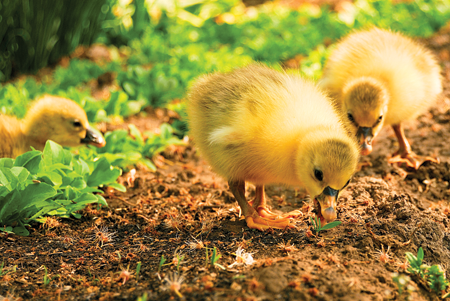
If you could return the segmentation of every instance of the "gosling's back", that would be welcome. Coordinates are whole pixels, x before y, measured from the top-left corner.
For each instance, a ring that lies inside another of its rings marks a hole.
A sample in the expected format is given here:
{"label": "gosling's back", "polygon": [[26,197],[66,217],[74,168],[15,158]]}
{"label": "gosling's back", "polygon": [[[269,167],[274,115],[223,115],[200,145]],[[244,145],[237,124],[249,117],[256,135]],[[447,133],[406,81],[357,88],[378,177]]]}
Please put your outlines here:
{"label": "gosling's back", "polygon": [[0,158],[5,158],[7,157],[14,158],[26,151],[31,150],[26,148],[25,140],[23,134],[23,127],[21,123],[17,118],[10,116],[4,115],[0,115]]}
{"label": "gosling's back", "polygon": [[227,74],[217,73],[203,77],[191,89],[188,99],[188,110],[190,134],[203,156],[207,159],[215,171],[228,179],[243,179],[257,183],[282,182],[288,184],[298,184],[293,166],[295,153],[302,138],[312,129],[324,128],[336,131],[338,136],[342,133],[341,123],[329,100],[312,84],[298,76],[276,71],[260,65],[252,65]]}
{"label": "gosling's back", "polygon": [[354,32],[339,42],[328,60],[324,70],[324,76],[319,85],[328,90],[338,101],[342,99],[342,91],[346,84],[357,77],[367,76],[374,78],[384,83],[388,91],[390,98],[385,124],[396,124],[405,119],[414,118],[425,111],[442,91],[440,68],[431,52],[411,39],[391,31],[374,28],[368,31]]}

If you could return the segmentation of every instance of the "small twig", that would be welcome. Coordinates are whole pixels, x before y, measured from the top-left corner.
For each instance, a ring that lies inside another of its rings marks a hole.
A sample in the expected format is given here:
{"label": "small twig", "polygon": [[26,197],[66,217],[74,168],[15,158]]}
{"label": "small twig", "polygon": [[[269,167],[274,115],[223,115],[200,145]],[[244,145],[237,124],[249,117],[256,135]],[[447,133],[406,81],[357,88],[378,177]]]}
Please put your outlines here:
{"label": "small twig", "polygon": [[152,220],[140,214],[137,214],[137,216],[142,218],[149,222],[152,222]]}

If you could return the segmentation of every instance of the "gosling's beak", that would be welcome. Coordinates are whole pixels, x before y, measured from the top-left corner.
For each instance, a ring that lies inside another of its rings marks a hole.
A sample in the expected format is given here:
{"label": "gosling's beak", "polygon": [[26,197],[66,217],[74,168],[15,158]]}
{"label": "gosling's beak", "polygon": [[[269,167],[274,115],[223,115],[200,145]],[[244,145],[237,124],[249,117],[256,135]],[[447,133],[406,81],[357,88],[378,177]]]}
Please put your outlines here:
{"label": "gosling's beak", "polygon": [[104,138],[101,133],[96,130],[90,127],[86,129],[86,134],[85,138],[81,139],[81,143],[84,143],[93,145],[97,147],[102,147],[106,145],[106,142]]}
{"label": "gosling's beak", "polygon": [[334,221],[337,217],[336,208],[336,204],[339,192],[339,190],[336,190],[328,186],[323,190],[323,191],[317,198],[320,204],[320,208],[322,216],[324,217],[325,221],[323,224]]}
{"label": "gosling's beak", "polygon": [[361,154],[365,156],[365,155],[369,155],[372,151],[372,141],[373,137],[372,128],[370,127],[360,127],[358,128],[357,137],[359,138],[361,147]]}

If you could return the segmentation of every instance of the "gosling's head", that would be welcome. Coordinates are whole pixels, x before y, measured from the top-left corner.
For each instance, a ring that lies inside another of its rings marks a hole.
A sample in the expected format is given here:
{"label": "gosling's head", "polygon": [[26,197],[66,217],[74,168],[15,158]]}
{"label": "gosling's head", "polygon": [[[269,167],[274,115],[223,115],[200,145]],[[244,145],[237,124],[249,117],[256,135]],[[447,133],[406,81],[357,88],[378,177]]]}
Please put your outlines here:
{"label": "gosling's head", "polygon": [[97,131],[91,128],[89,125],[86,113],[78,104],[71,100],[65,98],[52,96],[47,95],[35,102],[29,110],[24,120],[24,130],[29,139],[39,144],[34,147],[42,147],[49,139],[64,146],[78,146],[82,144],[91,144],[98,147],[103,147],[106,143],[102,135]]}
{"label": "gosling's head", "polygon": [[372,150],[372,142],[383,126],[387,111],[389,98],[388,93],[384,85],[379,81],[369,77],[362,77],[349,82],[343,89],[343,113],[347,115],[348,123],[350,127],[353,131],[361,145],[361,154],[366,155],[370,154]]}
{"label": "gosling's head", "polygon": [[324,130],[310,132],[302,141],[301,146],[297,154],[297,175],[314,201],[317,215],[322,220],[323,224],[335,220],[337,216],[336,209],[336,205],[339,194],[348,184],[352,176],[356,169],[359,157],[359,148],[357,144],[354,140],[343,133]]}

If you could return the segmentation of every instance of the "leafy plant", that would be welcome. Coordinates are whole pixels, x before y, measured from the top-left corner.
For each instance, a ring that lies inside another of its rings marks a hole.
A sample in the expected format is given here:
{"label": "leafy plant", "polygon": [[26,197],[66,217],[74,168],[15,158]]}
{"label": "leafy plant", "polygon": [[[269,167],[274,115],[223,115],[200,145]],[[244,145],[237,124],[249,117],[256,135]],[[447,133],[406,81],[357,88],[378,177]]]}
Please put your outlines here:
{"label": "leafy plant", "polygon": [[159,263],[158,268],[157,275],[158,273],[158,276],[161,271],[162,266],[163,266],[166,261],[166,257],[165,259],[164,255],[162,255]]}
{"label": "leafy plant", "polygon": [[213,267],[217,267],[216,266],[224,270],[225,270],[225,267],[224,267],[218,263],[218,261],[222,256],[223,255],[219,254],[216,247],[213,248],[210,255],[209,252],[210,248],[206,247],[205,246],[206,254],[206,265],[212,265]]}
{"label": "leafy plant", "polygon": [[68,150],[64,150],[61,146],[49,140],[46,144],[43,152],[35,150],[22,154],[15,159],[5,158],[0,159],[0,225],[5,225],[0,230],[8,232],[13,232],[20,235],[30,235],[25,227],[30,221],[45,222],[45,215],[80,218],[82,216],[77,211],[84,209],[87,204],[96,203],[107,206],[106,200],[100,194],[93,194],[103,192],[96,187],[103,185],[110,185],[122,191],[126,188],[114,182],[122,172],[116,168],[112,168],[106,158],[101,158],[95,161],[86,161],[72,154]]}
{"label": "leafy plant", "polygon": [[183,261],[185,257],[185,255],[180,256],[180,254],[176,254],[176,265],[177,271],[179,274],[179,269],[180,265]]}
{"label": "leafy plant", "polygon": [[425,274],[425,266],[422,265],[424,254],[423,249],[420,247],[418,250],[417,256],[409,252],[405,252],[406,258],[410,266],[408,267],[407,271],[413,274],[416,274],[423,278]]}
{"label": "leafy plant", "polygon": [[141,262],[140,260],[137,264],[136,269],[136,278],[137,282],[139,280],[139,276],[141,268],[142,263]]}
{"label": "leafy plant", "polygon": [[1,277],[9,273],[10,272],[16,272],[16,267],[18,266],[15,266],[11,269],[13,270],[10,270],[4,269],[4,261],[3,261],[0,266],[0,277]]}
{"label": "leafy plant", "polygon": [[129,132],[125,130],[117,130],[105,133],[106,146],[102,148],[88,148],[80,149],[80,156],[86,160],[90,160],[94,157],[106,158],[112,165],[124,168],[140,163],[146,165],[150,170],[155,171],[156,167],[151,160],[153,156],[165,150],[170,145],[184,145],[184,142],[175,136],[173,128],[169,124],[163,123],[160,128],[160,134],[150,133],[145,133],[146,139],[134,124],[129,124]]}
{"label": "leafy plant", "polygon": [[417,256],[409,252],[406,252],[406,257],[410,265],[408,269],[409,272],[418,276],[425,281],[429,288],[433,289],[436,293],[440,293],[446,290],[449,285],[449,281],[446,279],[445,274],[441,267],[437,265],[430,266],[423,263],[424,253],[422,248],[420,246]]}
{"label": "leafy plant", "polygon": [[317,234],[321,231],[331,229],[341,224],[343,222],[339,221],[335,221],[328,223],[324,226],[322,228],[321,223],[321,221],[316,216],[314,220],[311,216],[310,219],[313,228]]}
{"label": "leafy plant", "polygon": [[105,16],[104,7],[106,0],[94,1],[75,1],[68,3],[40,0],[32,1],[24,0],[2,2],[0,24],[0,59],[2,63],[0,67],[0,81],[8,80],[14,68],[22,72],[38,71],[38,69],[57,62],[61,57],[70,53],[79,45],[92,43],[101,31],[101,21]]}
{"label": "leafy plant", "polygon": [[44,286],[47,286],[50,282],[56,278],[60,277],[60,275],[56,275],[50,278],[48,275],[48,272],[46,266],[43,266],[43,267],[45,271],[43,279],[43,282]]}
{"label": "leafy plant", "polygon": [[392,279],[397,286],[398,290],[400,296],[410,296],[411,292],[414,291],[414,287],[409,284],[411,280],[409,276],[403,274],[393,273],[392,274]]}

